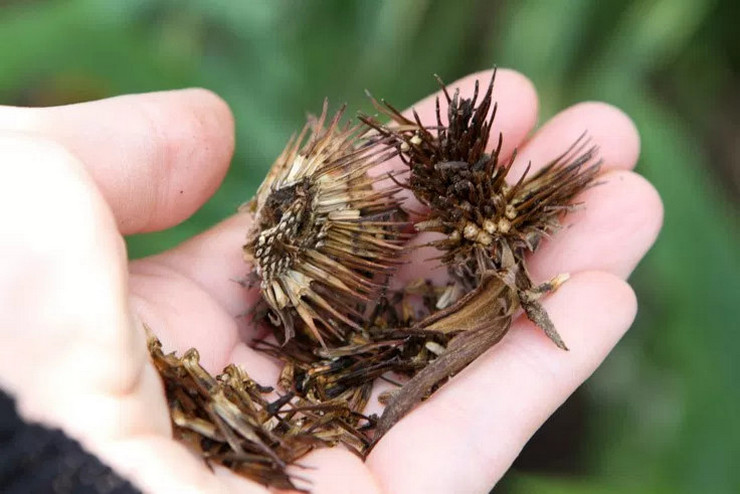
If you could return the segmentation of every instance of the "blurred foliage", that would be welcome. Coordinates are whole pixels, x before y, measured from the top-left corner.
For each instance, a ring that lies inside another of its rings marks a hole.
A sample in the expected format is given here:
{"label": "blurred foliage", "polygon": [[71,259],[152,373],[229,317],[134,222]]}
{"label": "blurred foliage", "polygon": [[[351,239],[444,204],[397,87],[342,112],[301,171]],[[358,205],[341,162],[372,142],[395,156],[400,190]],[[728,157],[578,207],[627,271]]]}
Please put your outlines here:
{"label": "blurred foliage", "polygon": [[346,101],[351,109],[371,110],[361,91],[367,88],[402,107],[435,90],[432,72],[448,81],[495,64],[519,70],[532,79],[540,92],[541,122],[569,104],[588,99],[607,101],[625,110],[636,122],[642,137],[642,155],[637,169],[657,186],[665,203],[665,226],[658,243],[632,277],[642,307],[634,328],[593,377],[535,438],[495,492],[594,493],[631,492],[740,492],[740,393],[738,389],[740,334],[740,241],[737,202],[740,180],[740,44],[736,24],[740,10],[733,0],[534,1],[328,0],[323,1],[129,0],[15,1],[4,1],[0,13],[0,98],[10,104],[47,105],[87,100],[117,94],[196,86],[211,88],[231,105],[237,120],[237,152],[225,184],[200,212],[171,231],[129,238],[130,253],[137,257],[163,250],[221,220],[249,197],[290,134],[302,125],[305,111],[317,112],[325,95],[332,96],[332,107]]}

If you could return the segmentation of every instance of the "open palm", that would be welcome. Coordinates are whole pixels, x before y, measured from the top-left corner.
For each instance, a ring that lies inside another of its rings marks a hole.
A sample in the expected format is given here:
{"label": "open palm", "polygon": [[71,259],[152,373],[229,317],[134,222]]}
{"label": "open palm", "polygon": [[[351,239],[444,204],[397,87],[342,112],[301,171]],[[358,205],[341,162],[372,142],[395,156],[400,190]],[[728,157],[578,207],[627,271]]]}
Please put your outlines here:
{"label": "open palm", "polygon": [[[279,364],[248,347],[254,330],[240,315],[259,297],[230,280],[246,275],[241,249],[251,217],[239,214],[164,254],[128,263],[121,235],[165,229],[187,218],[216,190],[233,154],[233,120],[224,102],[205,90],[187,90],[122,97],[72,106],[44,109],[0,108],[0,213],[5,234],[0,239],[0,336],[0,385],[16,396],[23,416],[59,426],[144,490],[160,492],[266,492],[264,488],[223,469],[212,471],[171,437],[169,418],[161,384],[147,357],[142,321],[148,323],[169,351],[198,347],[203,365],[214,374],[233,361],[243,366],[259,383],[275,383]],[[560,351],[530,322],[519,318],[503,341],[480,358],[394,427],[375,448],[366,463],[342,449],[314,450],[300,464],[313,467],[296,472],[310,480],[313,492],[401,493],[438,492],[485,493],[500,478],[536,429],[595,369],[631,324],[637,308],[634,294],[625,280],[655,239],[662,220],[662,207],[654,188],[632,171],[639,153],[639,140],[632,122],[617,109],[601,103],[583,103],[567,109],[532,134],[537,118],[537,97],[530,82],[515,72],[499,69],[494,92],[499,108],[493,134],[504,133],[504,156],[518,148],[514,179],[530,160],[535,168],[558,155],[586,130],[599,149],[604,163],[603,184],[582,194],[583,209],[565,218],[566,227],[540,248],[529,264],[535,283],[567,271],[572,279],[543,302],[571,351]],[[444,276],[422,260],[433,257],[421,248],[400,276],[412,278]],[[491,73],[479,73],[453,83],[464,95],[471,94],[475,79],[488,80]],[[432,97],[414,106],[424,119],[433,113]]]}

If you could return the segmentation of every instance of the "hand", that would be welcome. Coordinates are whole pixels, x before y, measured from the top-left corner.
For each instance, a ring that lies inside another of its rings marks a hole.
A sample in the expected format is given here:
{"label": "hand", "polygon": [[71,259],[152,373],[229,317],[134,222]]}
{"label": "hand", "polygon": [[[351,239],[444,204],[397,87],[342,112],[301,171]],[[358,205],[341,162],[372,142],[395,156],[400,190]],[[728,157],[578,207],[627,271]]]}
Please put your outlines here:
{"label": "hand", "polygon": [[[122,97],[51,109],[0,108],[0,214],[4,232],[0,238],[0,385],[14,395],[25,418],[59,426],[120,473],[145,490],[159,492],[268,492],[262,487],[219,467],[214,473],[170,436],[169,417],[160,381],[148,359],[142,321],[154,329],[168,351],[198,347],[204,367],[215,374],[232,361],[244,366],[257,382],[275,383],[279,365],[247,346],[253,330],[239,315],[259,296],[230,281],[247,273],[240,249],[251,218],[238,214],[167,253],[128,263],[121,235],[165,229],[190,216],[215,190],[226,172],[233,148],[233,120],[223,101],[201,89]],[[630,171],[638,158],[639,140],[633,124],[622,112],[602,103],[583,103],[560,113],[526,140],[537,119],[537,97],[531,83],[515,72],[499,69],[494,95],[500,106],[493,135],[504,132],[504,156],[519,148],[516,169],[519,174],[528,160],[538,167],[561,152],[587,129],[604,161],[603,184],[581,194],[585,208],[566,217],[566,226],[533,256],[529,265],[535,282],[569,271],[572,279],[543,302],[571,351],[558,350],[532,323],[520,318],[505,338],[390,430],[365,463],[341,448],[316,450],[302,460],[315,492],[404,492],[486,492],[503,475],[528,439],[555,409],[592,373],[634,320],[637,302],[626,278],[656,238],[663,217],[658,193],[643,179]],[[457,81],[463,95],[471,93],[475,78],[487,81],[491,73],[480,73]],[[408,269],[407,277],[431,276],[430,267],[420,261]],[[434,110],[432,98],[415,105],[423,118]]]}

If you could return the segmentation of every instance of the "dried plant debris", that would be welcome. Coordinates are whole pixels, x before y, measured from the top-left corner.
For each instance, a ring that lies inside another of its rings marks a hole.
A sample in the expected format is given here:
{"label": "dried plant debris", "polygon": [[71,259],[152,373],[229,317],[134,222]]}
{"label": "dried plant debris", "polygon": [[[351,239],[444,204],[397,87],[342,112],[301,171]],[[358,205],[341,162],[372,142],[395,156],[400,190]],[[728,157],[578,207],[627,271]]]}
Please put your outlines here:
{"label": "dried plant debris", "polygon": [[293,464],[313,448],[343,444],[358,453],[370,444],[365,435],[358,431],[366,420],[359,413],[355,418],[345,400],[327,400],[320,403],[310,403],[288,395],[268,401],[274,389],[256,384],[239,366],[229,364],[219,376],[212,376],[200,365],[198,352],[193,348],[180,357],[163,353],[160,341],[150,334],[148,343],[151,357],[164,382],[175,437],[199,453],[209,465],[220,464],[263,484],[279,488],[296,489],[294,482],[297,478],[286,473],[286,465]]}
{"label": "dried plant debris", "polygon": [[[272,329],[273,338],[256,341],[254,347],[283,362],[277,390],[259,385],[233,364],[213,378],[198,363],[197,351],[191,350],[182,357],[163,354],[157,338],[150,337],[150,353],[164,380],[176,436],[198,451],[209,464],[218,463],[269,486],[293,489],[294,481],[285,469],[313,448],[342,444],[363,457],[398,420],[506,335],[519,308],[561,348],[567,349],[538,299],[568,279],[565,274],[537,286],[527,273],[526,256],[560,227],[563,215],[575,208],[574,197],[595,182],[599,167],[594,146],[583,136],[552,162],[528,168],[514,180],[510,176],[515,157],[502,161],[502,135],[488,148],[497,107],[493,102],[494,74],[482,96],[477,85],[470,99],[451,92],[440,82],[445,98],[437,100],[436,122],[422,122],[416,112],[409,119],[388,103],[372,100],[389,125],[364,114],[356,125],[341,125],[342,110],[329,119],[326,102],[319,118],[312,118],[297,137],[292,138],[252,200],[244,208],[255,216],[242,252],[253,269],[245,284],[261,287],[262,300],[252,312],[254,322]],[[392,291],[390,281],[410,249],[406,242],[420,232],[436,232],[437,265],[446,267],[451,281],[441,288],[422,279]],[[364,415],[376,379],[388,380],[398,386],[380,397],[386,407],[381,417]],[[408,188],[426,209],[415,213],[413,225],[402,210],[399,191]],[[385,163],[397,155],[407,167],[391,173]]]}
{"label": "dried plant debris", "polygon": [[445,347],[440,348],[437,358],[430,362],[411,379],[393,394],[376,426],[375,433],[376,441],[382,437],[389,429],[419,402],[430,394],[433,389],[458,372],[496,343],[508,332],[516,305],[512,297],[513,292],[497,277],[489,273],[485,274],[478,287],[460,300],[452,307],[440,316],[433,316],[421,322],[420,326],[427,330],[437,330],[447,333],[452,331],[459,332]]}
{"label": "dried plant debris", "polygon": [[[218,377],[213,377],[199,365],[198,352],[192,348],[181,358],[171,354],[163,354],[159,340],[149,335],[149,349],[151,357],[164,382],[166,396],[170,410],[174,436],[200,453],[208,464],[221,464],[260,482],[282,488],[295,488],[285,469],[287,463],[297,458],[305,449],[301,446],[296,457],[291,454],[282,459],[275,451],[281,446],[285,451],[285,441],[278,437],[273,431],[280,419],[267,411],[269,405],[262,396],[263,389],[236,367]],[[310,435],[305,440],[313,440]]]}

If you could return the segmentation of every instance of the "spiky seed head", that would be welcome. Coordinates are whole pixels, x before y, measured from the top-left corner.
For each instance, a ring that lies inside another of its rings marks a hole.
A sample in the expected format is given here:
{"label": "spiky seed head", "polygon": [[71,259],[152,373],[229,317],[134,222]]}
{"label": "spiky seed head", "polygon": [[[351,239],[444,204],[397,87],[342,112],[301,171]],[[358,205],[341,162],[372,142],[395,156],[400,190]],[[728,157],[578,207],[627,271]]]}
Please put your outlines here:
{"label": "spiky seed head", "polygon": [[495,71],[480,102],[478,81],[471,98],[462,98],[458,89],[451,94],[439,78],[447,108],[447,123],[443,122],[440,98],[436,99],[436,124],[423,123],[414,111],[412,119],[404,116],[392,106],[384,102],[373,101],[379,111],[393,120],[394,125],[385,125],[368,116],[360,118],[381,135],[392,139],[410,170],[407,186],[429,210],[415,225],[418,231],[434,231],[445,235],[433,244],[442,251],[441,260],[449,267],[452,274],[471,288],[476,284],[481,273],[488,269],[502,269],[503,252],[510,249],[518,259],[523,259],[523,251],[535,249],[542,238],[557,229],[563,212],[572,209],[571,201],[576,194],[593,183],[598,167],[594,160],[596,149],[582,136],[567,151],[532,175],[528,171],[513,185],[506,180],[514,158],[505,163],[500,163],[502,139],[500,134],[494,149],[487,149],[497,107],[492,100]]}
{"label": "spiky seed head", "polygon": [[250,205],[255,220],[243,248],[245,259],[252,264],[260,283],[261,293],[271,310],[273,323],[284,326],[282,337],[284,344],[296,334],[296,329],[304,329],[300,333],[322,344],[344,341],[348,328],[360,329],[365,305],[375,298],[398,263],[405,223],[399,217],[398,186],[387,181],[384,176],[372,177],[368,172],[395,154],[396,150],[377,139],[365,139],[368,128],[362,125],[340,126],[341,110],[327,123],[327,106],[326,101],[320,119],[310,119],[298,137],[294,136],[274,164]]}
{"label": "spiky seed head", "polygon": [[440,98],[436,100],[436,125],[424,125],[415,111],[413,120],[405,117],[391,105],[374,102],[379,111],[392,119],[395,125],[387,126],[370,117],[361,117],[362,121],[374,128],[380,135],[393,140],[404,162],[408,164],[410,171],[407,186],[429,210],[416,225],[417,231],[430,231],[442,233],[444,237],[431,243],[441,250],[440,260],[447,266],[452,278],[467,290],[475,289],[487,273],[496,273],[515,294],[527,317],[541,328],[558,347],[567,349],[543,307],[536,299],[540,294],[555,287],[557,282],[534,286],[526,267],[525,253],[536,249],[542,238],[558,229],[563,213],[573,209],[571,201],[581,191],[593,184],[600,164],[595,161],[596,150],[583,135],[561,155],[530,176],[530,165],[513,185],[507,178],[515,157],[501,164],[502,137],[499,133],[497,145],[490,152],[487,148],[496,110],[492,100],[495,70],[482,100],[478,103],[479,87],[477,81],[472,98],[461,98],[458,89],[451,96],[444,84],[439,80],[447,106],[447,123],[442,122]]}

